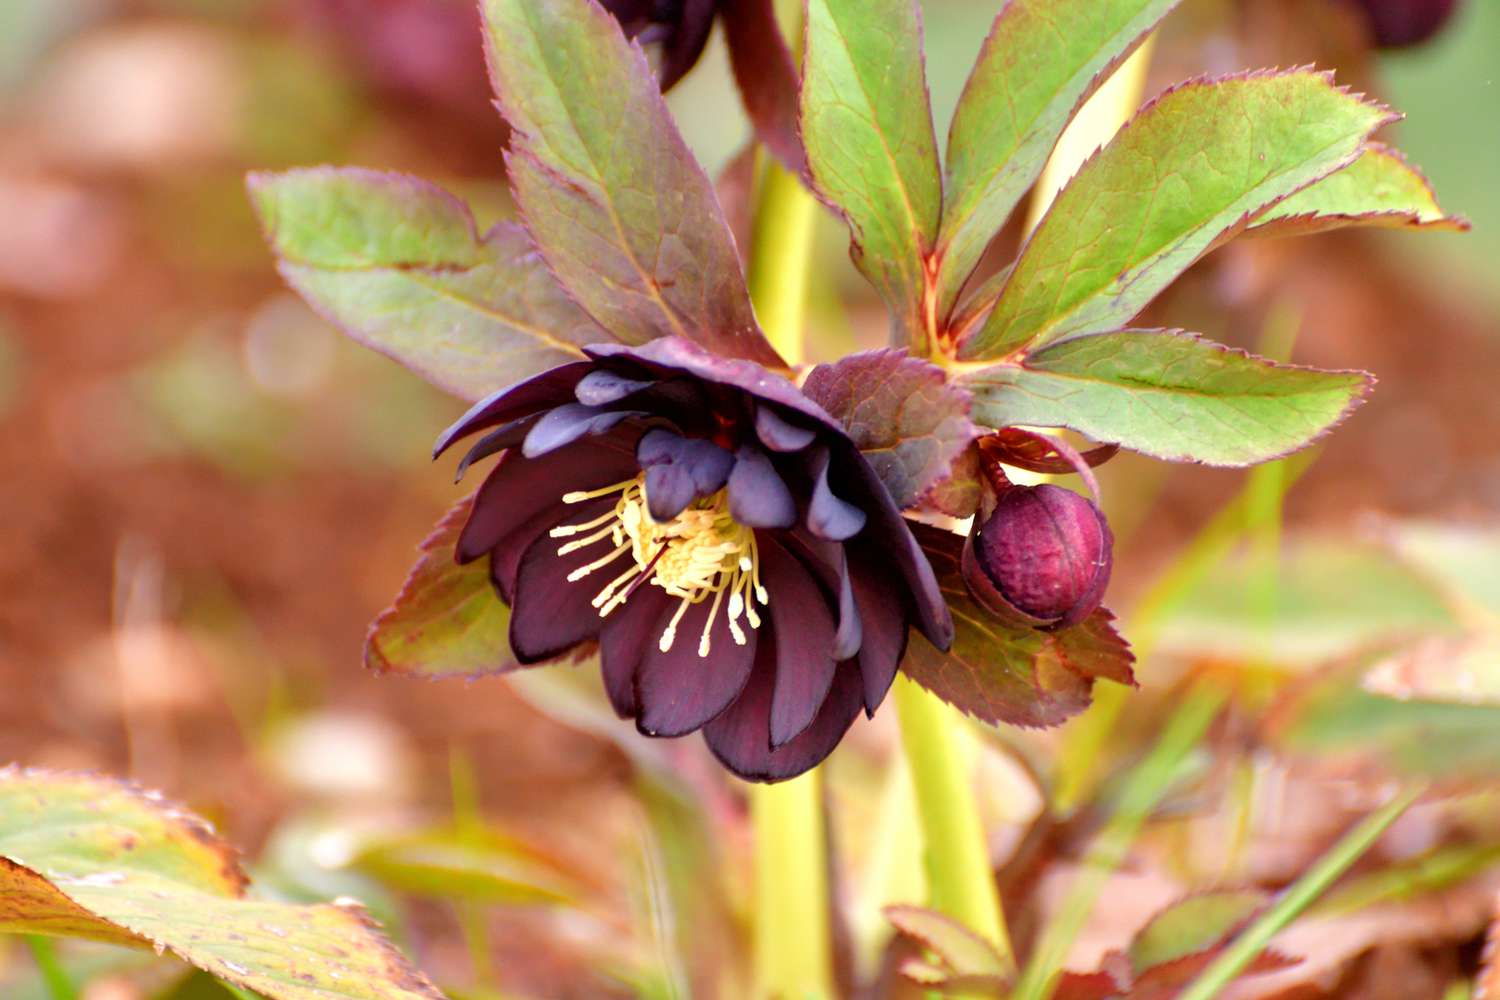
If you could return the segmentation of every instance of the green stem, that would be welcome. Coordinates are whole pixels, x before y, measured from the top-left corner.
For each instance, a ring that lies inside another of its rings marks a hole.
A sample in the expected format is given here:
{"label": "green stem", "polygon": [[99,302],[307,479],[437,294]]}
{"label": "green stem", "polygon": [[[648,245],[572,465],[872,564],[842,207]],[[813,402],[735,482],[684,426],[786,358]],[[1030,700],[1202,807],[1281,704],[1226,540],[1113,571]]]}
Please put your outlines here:
{"label": "green stem", "polygon": [[1085,853],[1075,880],[1055,917],[1047,924],[1011,1000],[1044,1000],[1053,992],[1068,950],[1088,919],[1108,878],[1119,868],[1144,823],[1179,776],[1182,763],[1203,736],[1226,700],[1227,693],[1213,682],[1200,682],[1187,696],[1167,724],[1157,744],[1130,775],[1120,795],[1115,811]]}
{"label": "green stem", "polygon": [[1369,816],[1348,833],[1309,870],[1280,896],[1277,902],[1248,928],[1179,996],[1179,1000],[1210,1000],[1220,994],[1268,945],[1273,937],[1288,925],[1310,905],[1371,846],[1420,796],[1422,789],[1418,787],[1401,793],[1382,809]]}
{"label": "green stem", "polygon": [[25,940],[45,985],[52,1000],[76,1000],[78,993],[66,970],[58,959],[52,939],[38,935],[26,935]]}
{"label": "green stem", "polygon": [[[756,996],[795,1000],[832,995],[825,817],[817,771],[788,782],[750,787],[750,801],[755,839],[755,907],[753,941]],[[758,319],[770,342],[790,365],[802,362],[809,260],[811,254],[815,204],[798,180],[762,152],[747,278]]]}
{"label": "green stem", "polygon": [[1011,947],[973,787],[970,757],[960,744],[964,723],[956,711],[903,675],[897,677],[893,692],[901,723],[902,742],[911,773],[924,842],[923,861],[928,883],[928,904],[988,939],[1009,960]]}

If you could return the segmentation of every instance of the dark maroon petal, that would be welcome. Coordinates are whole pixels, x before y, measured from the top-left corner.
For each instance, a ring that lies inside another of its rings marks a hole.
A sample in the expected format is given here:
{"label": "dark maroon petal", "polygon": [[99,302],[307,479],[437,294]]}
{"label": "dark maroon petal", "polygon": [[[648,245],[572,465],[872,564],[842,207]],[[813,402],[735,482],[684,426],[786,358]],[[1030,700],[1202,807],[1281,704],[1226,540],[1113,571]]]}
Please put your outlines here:
{"label": "dark maroon petal", "polygon": [[748,116],[755,125],[757,136],[793,173],[799,175],[805,173],[805,160],[798,128],[798,69],[777,22],[773,0],[733,0],[720,7],[733,70]]}
{"label": "dark maroon petal", "polygon": [[806,519],[807,527],[816,535],[829,541],[844,541],[858,534],[866,525],[866,515],[858,508],[834,495],[828,481],[830,465],[830,453],[826,447],[819,447],[811,457],[811,470],[813,477],[813,488]]}
{"label": "dark maroon petal", "polygon": [[761,577],[771,599],[767,610],[775,625],[772,636],[776,655],[776,674],[770,717],[770,740],[773,747],[787,743],[810,725],[829,690],[837,663],[833,657],[834,621],[825,597],[804,566],[773,541],[766,539],[759,545]]}
{"label": "dark maroon petal", "polygon": [[537,458],[570,444],[587,435],[596,436],[607,432],[627,418],[642,415],[639,411],[606,409],[575,403],[568,403],[547,411],[533,426],[524,440],[522,450],[527,458]]}
{"label": "dark maroon petal", "polygon": [[485,435],[464,455],[455,472],[455,483],[460,482],[468,470],[474,463],[506,449],[518,446],[524,439],[536,417],[528,417],[514,421],[496,429]]}
{"label": "dark maroon petal", "polygon": [[670,600],[659,588],[644,584],[625,603],[606,618],[600,637],[601,670],[606,693],[620,718],[634,718],[638,711],[635,696],[635,679],[638,668],[647,651],[658,641],[660,619]]}
{"label": "dark maroon petal", "polygon": [[649,388],[655,384],[653,380],[643,380],[633,379],[619,373],[604,369],[592,370],[580,380],[574,390],[575,397],[579,403],[591,406],[604,406],[621,400],[635,393]]}
{"label": "dark maroon petal", "polygon": [[651,515],[658,523],[671,520],[697,498],[710,496],[725,486],[734,460],[729,453],[711,441],[685,438],[665,429],[652,429],[643,436],[637,448],[637,461],[646,473],[646,492]]}
{"label": "dark maroon petal", "polygon": [[432,457],[437,458],[455,441],[479,430],[503,424],[572,400],[576,384],[595,366],[585,360],[561,365],[509,387],[500,390],[481,400],[438,437]]}
{"label": "dark maroon petal", "polygon": [[850,577],[855,601],[863,627],[863,635],[857,658],[863,682],[863,697],[867,714],[872,715],[888,692],[905,652],[909,632],[907,612],[895,581],[897,577],[883,560],[864,552],[862,547],[850,547],[849,554],[851,565]]}
{"label": "dark maroon petal", "polygon": [[663,47],[660,68],[660,86],[663,91],[670,89],[696,64],[707,43],[719,0],[681,0],[681,10]]}
{"label": "dark maroon petal", "polygon": [[724,766],[747,781],[773,782],[796,777],[822,762],[835,749],[862,706],[860,673],[848,663],[837,668],[829,694],[812,724],[793,740],[773,750],[770,745],[770,716],[776,672],[774,644],[765,642],[749,684],[731,707],[703,729],[707,745]]}
{"label": "dark maroon petal", "polygon": [[854,601],[845,551],[842,544],[823,541],[800,529],[798,531],[777,535],[776,540],[802,563],[820,584],[826,597],[835,609],[836,630],[834,640],[833,656],[837,660],[849,659],[857,653],[862,641],[862,625],[859,613]]}
{"label": "dark maroon petal", "polygon": [[538,513],[561,504],[562,498],[569,491],[597,489],[635,476],[634,439],[624,434],[578,442],[573,447],[532,460],[513,450],[502,457],[479,490],[471,514],[456,545],[459,562],[470,562],[496,547],[510,533],[533,519]]}
{"label": "dark maroon petal", "polygon": [[785,529],[795,524],[797,516],[796,504],[785,482],[773,466],[768,456],[757,448],[743,445],[737,453],[734,467],[728,479],[728,494],[731,514],[737,522],[748,527],[764,529]]}
{"label": "dark maroon petal", "polygon": [[600,344],[584,347],[585,354],[594,358],[627,359],[659,374],[684,373],[706,382],[738,389],[761,401],[773,403],[793,414],[806,417],[819,428],[820,433],[830,432],[847,441],[847,437],[841,425],[786,378],[750,361],[727,358],[711,353],[680,337],[658,337],[642,345]]}
{"label": "dark maroon petal", "polygon": [[814,441],[816,434],[813,430],[793,424],[778,414],[772,407],[763,404],[757,406],[755,412],[755,426],[758,438],[767,448],[777,452],[792,452],[804,449]]}
{"label": "dark maroon petal", "polygon": [[573,581],[566,579],[571,572],[609,552],[609,539],[565,555],[558,555],[558,548],[566,542],[543,533],[533,541],[522,556],[516,579],[510,626],[510,643],[518,660],[525,665],[549,659],[601,633],[604,621],[590,602],[594,595],[631,560],[628,552],[584,579]]}
{"label": "dark maroon petal", "polygon": [[[711,598],[690,607],[677,626],[675,640],[668,652],[662,652],[657,644],[649,644],[636,674],[637,728],[646,735],[668,737],[681,736],[700,728],[733,702],[748,680],[755,655],[758,631],[745,628],[746,645],[736,644],[728,627],[727,600],[719,608],[710,631],[711,646],[707,657],[699,656],[699,641],[712,603]],[[659,640],[680,602],[671,599],[654,632]]]}

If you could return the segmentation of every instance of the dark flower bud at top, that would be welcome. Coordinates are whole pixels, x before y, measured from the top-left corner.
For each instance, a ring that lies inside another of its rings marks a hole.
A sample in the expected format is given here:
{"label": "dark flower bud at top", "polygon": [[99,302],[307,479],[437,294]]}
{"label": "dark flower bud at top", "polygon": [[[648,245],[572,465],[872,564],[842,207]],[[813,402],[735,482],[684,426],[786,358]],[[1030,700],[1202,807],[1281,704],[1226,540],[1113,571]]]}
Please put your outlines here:
{"label": "dark flower bud at top", "polygon": [[657,51],[659,81],[663,91],[669,89],[685,75],[697,61],[706,46],[720,0],[601,0],[602,4],[619,22],[626,35]]}
{"label": "dark flower bud at top", "polygon": [[1112,536],[1102,512],[1087,498],[1061,487],[1046,484],[1032,487],[1011,487],[999,493],[993,513],[975,529],[964,552],[964,572],[968,585],[980,603],[1001,617],[1018,618],[1038,627],[1065,627],[1082,621],[1100,605],[1112,568]]}
{"label": "dark flower bud at top", "polygon": [[1357,6],[1364,11],[1377,44],[1383,48],[1396,48],[1417,45],[1427,41],[1437,33],[1449,19],[1457,7],[1457,0],[1355,0]]}

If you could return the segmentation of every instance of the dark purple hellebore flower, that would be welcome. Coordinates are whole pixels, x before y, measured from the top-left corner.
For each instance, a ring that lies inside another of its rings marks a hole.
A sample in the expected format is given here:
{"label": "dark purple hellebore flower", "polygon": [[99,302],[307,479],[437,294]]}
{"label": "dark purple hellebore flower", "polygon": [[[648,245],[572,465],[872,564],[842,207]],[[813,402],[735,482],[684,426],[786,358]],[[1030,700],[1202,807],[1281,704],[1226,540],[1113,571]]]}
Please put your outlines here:
{"label": "dark purple hellebore flower", "polygon": [[1435,35],[1449,19],[1457,7],[1457,0],[1354,0],[1356,6],[1362,9],[1368,20],[1377,45],[1383,48],[1399,48],[1421,44]]}
{"label": "dark purple hellebore flower", "polygon": [[695,65],[707,44],[719,4],[718,0],[601,0],[601,5],[615,17],[628,37],[638,40],[643,46],[654,47],[659,53],[659,80],[663,92],[673,86]]}
{"label": "dark purple hellebore flower", "polygon": [[1102,512],[1087,498],[1059,486],[1046,484],[1038,486],[1011,486],[998,493],[993,513],[976,526],[963,553],[963,568],[966,581],[977,600],[996,615],[1044,628],[1059,628],[1081,623],[1100,605],[1112,570],[1112,535]]}
{"label": "dark purple hellebore flower", "polygon": [[589,360],[566,364],[488,397],[439,438],[439,454],[460,437],[493,427],[465,456],[460,471],[480,457],[505,452],[479,491],[457,546],[460,562],[489,556],[493,582],[511,608],[510,643],[518,661],[533,665],[597,640],[606,689],[616,711],[648,736],[677,737],[701,729],[710,748],[729,769],[748,780],[777,781],[803,773],[829,755],[862,707],[871,714],[885,697],[903,655],[909,623],[945,649],[954,629],[931,569],[883,485],[838,424],[785,379],[747,361],[719,358],[680,338],[661,338],[639,347],[601,345],[584,349]]}

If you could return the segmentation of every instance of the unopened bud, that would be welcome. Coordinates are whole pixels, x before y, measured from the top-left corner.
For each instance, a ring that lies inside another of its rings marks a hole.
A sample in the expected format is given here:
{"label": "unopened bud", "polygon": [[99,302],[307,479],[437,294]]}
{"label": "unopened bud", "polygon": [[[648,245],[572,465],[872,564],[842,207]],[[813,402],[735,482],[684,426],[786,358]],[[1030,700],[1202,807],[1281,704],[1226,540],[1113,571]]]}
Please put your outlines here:
{"label": "unopened bud", "polygon": [[1421,44],[1436,34],[1450,18],[1457,6],[1457,0],[1356,0],[1356,5],[1362,8],[1370,25],[1376,44],[1383,48],[1397,48]]}
{"label": "unopened bud", "polygon": [[1100,605],[1112,568],[1112,536],[1102,512],[1089,499],[1061,487],[1046,484],[1032,487],[1011,487],[998,495],[993,513],[973,531],[964,554],[964,575],[977,600],[999,616],[1020,619],[1039,627],[1063,627],[1081,622]]}

